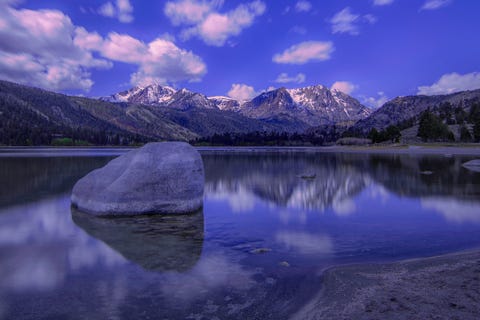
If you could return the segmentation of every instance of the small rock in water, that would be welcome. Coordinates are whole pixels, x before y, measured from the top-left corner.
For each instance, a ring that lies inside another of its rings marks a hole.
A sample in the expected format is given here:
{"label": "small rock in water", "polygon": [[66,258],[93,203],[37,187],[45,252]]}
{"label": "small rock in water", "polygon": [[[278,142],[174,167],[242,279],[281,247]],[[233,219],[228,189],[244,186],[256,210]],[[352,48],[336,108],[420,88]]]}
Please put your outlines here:
{"label": "small rock in water", "polygon": [[286,267],[290,267],[290,265],[287,261],[283,261],[278,264],[281,266]]}
{"label": "small rock in water", "polygon": [[73,189],[71,199],[73,207],[81,211],[96,215],[132,215],[152,213],[169,214],[180,214],[193,212],[201,208],[203,204],[204,178],[204,169],[201,156],[193,147],[184,142],[163,142],[161,143],[150,143],[138,149],[129,152],[111,161],[103,167],[91,172],[77,182]]}
{"label": "small rock in water", "polygon": [[257,254],[261,254],[266,253],[271,251],[271,249],[269,248],[258,248],[251,251],[251,253]]}
{"label": "small rock in water", "polygon": [[309,179],[314,179],[316,178],[316,174],[314,173],[310,173],[312,174],[303,174],[299,176],[302,179],[311,180]]}
{"label": "small rock in water", "polygon": [[480,172],[480,159],[473,159],[475,160],[471,160],[462,164],[463,167],[469,170],[476,172]]}

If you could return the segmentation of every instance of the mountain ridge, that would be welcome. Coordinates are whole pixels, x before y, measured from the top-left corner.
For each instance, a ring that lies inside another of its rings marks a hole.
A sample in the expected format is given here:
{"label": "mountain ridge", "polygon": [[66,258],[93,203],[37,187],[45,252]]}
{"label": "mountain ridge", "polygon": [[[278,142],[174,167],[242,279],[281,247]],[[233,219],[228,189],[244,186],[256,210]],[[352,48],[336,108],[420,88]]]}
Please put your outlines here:
{"label": "mountain ridge", "polygon": [[154,84],[146,87],[135,87],[129,90],[118,93],[101,99],[113,102],[124,102],[137,103],[184,110],[191,108],[201,108],[216,109],[224,111],[232,111],[243,115],[249,118],[270,121],[280,118],[288,117],[294,120],[304,122],[306,126],[316,126],[326,124],[334,124],[338,122],[354,122],[371,114],[372,110],[364,106],[356,99],[338,90],[332,90],[322,85],[316,85],[292,89],[288,89],[284,87],[263,92],[251,99],[243,102],[224,96],[216,96],[208,97],[200,93],[193,92],[186,89],[176,90],[170,87]]}
{"label": "mountain ridge", "polygon": [[[439,114],[445,110],[452,110],[449,117],[441,116],[444,121],[455,124],[457,109],[466,114],[472,106],[480,104],[480,89],[435,96],[409,96],[392,99],[373,112],[368,110],[355,99],[337,90],[332,90],[320,85],[294,89],[281,88],[265,92],[242,104],[229,97],[217,96],[209,97],[186,89],[176,90],[170,87],[139,87],[119,93],[114,103],[105,98],[95,99],[61,94],[0,80],[0,144],[12,145],[49,144],[57,137],[67,137],[95,144],[131,144],[162,140],[190,140],[217,135],[232,134],[239,138],[243,134],[256,133],[284,133],[288,134],[303,133],[311,139],[332,142],[344,133],[365,136],[374,127],[380,130],[390,125],[414,126],[422,112],[429,109]],[[449,103],[448,109],[443,107],[444,103]]]}
{"label": "mountain ridge", "polygon": [[422,95],[400,96],[387,102],[372,113],[369,117],[360,120],[353,125],[351,129],[353,131],[366,133],[373,128],[380,130],[384,129],[390,125],[396,125],[403,121],[407,121],[419,115],[428,109],[435,109],[443,104],[448,103],[455,107],[459,107],[463,109],[469,110],[472,102],[476,101],[480,101],[480,89],[468,90],[442,95],[430,95],[432,96]]}

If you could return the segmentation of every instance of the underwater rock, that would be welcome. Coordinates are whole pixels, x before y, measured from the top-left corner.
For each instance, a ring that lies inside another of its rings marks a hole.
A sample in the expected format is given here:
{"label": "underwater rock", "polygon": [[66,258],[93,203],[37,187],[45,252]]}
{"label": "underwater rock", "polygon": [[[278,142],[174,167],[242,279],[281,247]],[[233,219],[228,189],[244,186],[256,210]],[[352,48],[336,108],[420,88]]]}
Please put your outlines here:
{"label": "underwater rock", "polygon": [[204,229],[204,218],[202,210],[192,214],[184,215],[152,215],[111,217],[98,217],[78,211],[72,208],[72,221],[90,235],[106,244],[131,262],[140,266],[146,270],[162,272],[169,271],[184,272],[194,267],[199,260],[203,249]]}

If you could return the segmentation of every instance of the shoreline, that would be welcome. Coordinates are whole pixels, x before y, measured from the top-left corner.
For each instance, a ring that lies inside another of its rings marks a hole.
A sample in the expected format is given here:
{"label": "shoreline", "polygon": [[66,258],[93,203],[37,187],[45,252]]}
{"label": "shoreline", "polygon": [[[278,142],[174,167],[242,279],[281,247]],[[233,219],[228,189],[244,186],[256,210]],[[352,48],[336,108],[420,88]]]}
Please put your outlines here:
{"label": "shoreline", "polygon": [[[460,155],[480,155],[480,144],[464,145],[438,145],[429,144],[425,145],[393,145],[371,146],[320,146],[316,147],[308,146],[250,146],[216,146],[212,147],[198,146],[194,147],[200,152],[245,153],[247,152],[266,153],[298,152],[301,153],[341,153],[364,154],[397,154],[420,155],[441,155],[445,156]],[[42,152],[46,154],[50,153],[87,152],[98,152],[96,151],[111,152],[121,154],[129,151],[135,149],[135,147],[95,146],[69,147],[29,146],[0,146],[0,155],[5,156],[9,154],[15,155],[16,154]]]}
{"label": "shoreline", "polygon": [[477,249],[424,258],[417,258],[388,263],[374,263],[356,264],[330,267],[323,272],[322,288],[317,295],[290,319],[478,319],[480,312],[480,248]]}
{"label": "shoreline", "polygon": [[442,155],[446,156],[459,155],[480,155],[480,145],[464,146],[443,146],[427,145],[423,146],[415,145],[401,145],[399,146],[337,146],[315,147],[271,147],[267,146],[261,147],[195,147],[198,151],[203,152],[260,152],[296,152],[321,153],[342,153],[365,154],[409,154]]}

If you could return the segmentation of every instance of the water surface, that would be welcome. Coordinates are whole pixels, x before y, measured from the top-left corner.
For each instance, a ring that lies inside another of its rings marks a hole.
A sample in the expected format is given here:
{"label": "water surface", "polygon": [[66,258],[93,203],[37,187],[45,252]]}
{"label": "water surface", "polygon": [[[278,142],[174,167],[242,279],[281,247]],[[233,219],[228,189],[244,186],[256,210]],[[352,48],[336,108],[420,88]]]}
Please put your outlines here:
{"label": "water surface", "polygon": [[[480,243],[480,173],[471,172],[460,165],[472,156],[342,154],[306,152],[203,153],[206,175],[204,210],[185,217],[144,216],[139,218],[95,219],[70,209],[69,195],[73,184],[86,173],[103,165],[125,150],[66,150],[60,151],[22,149],[14,152],[0,152],[0,318],[7,319],[228,319],[286,319],[307,304],[321,289],[321,271],[330,266],[347,263],[385,261],[428,256],[477,247]],[[316,176],[312,179],[304,179],[300,176]]]}

